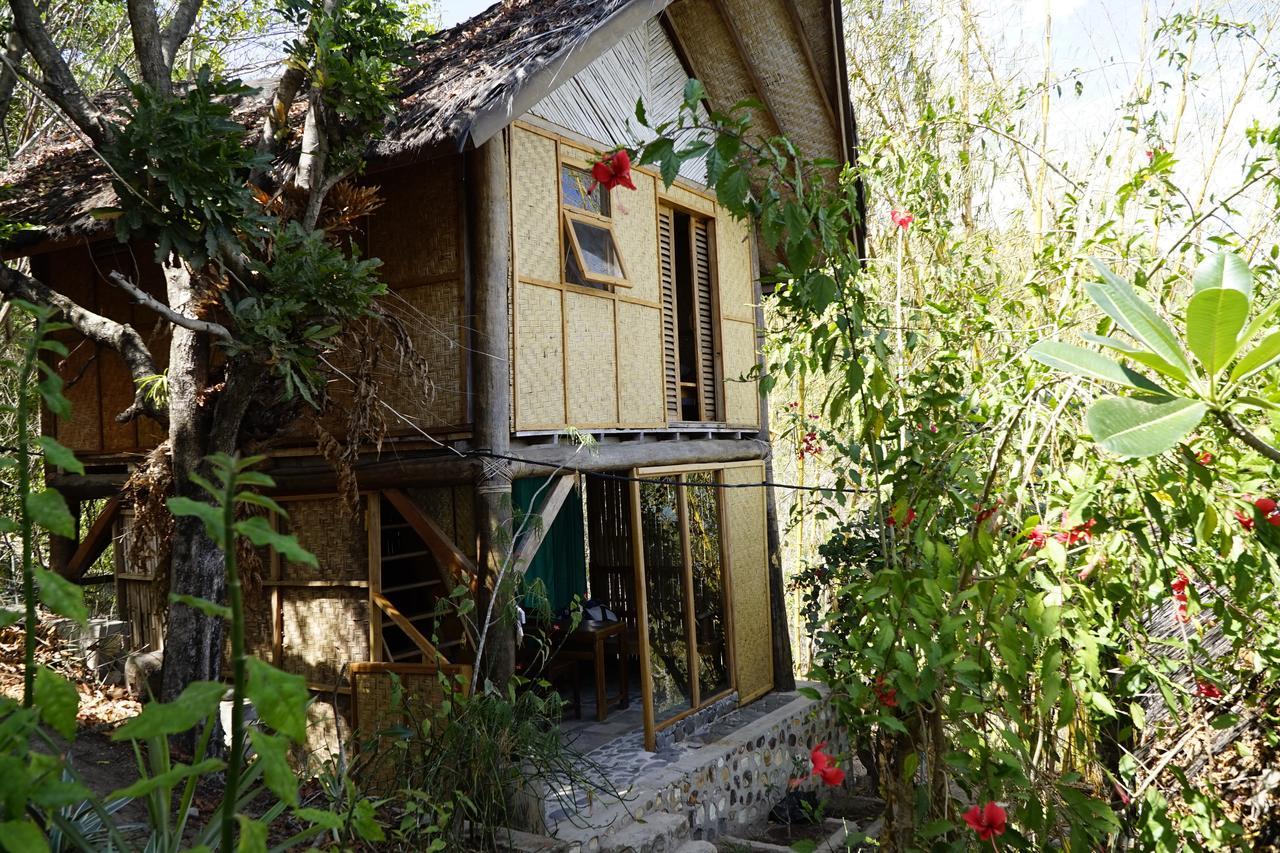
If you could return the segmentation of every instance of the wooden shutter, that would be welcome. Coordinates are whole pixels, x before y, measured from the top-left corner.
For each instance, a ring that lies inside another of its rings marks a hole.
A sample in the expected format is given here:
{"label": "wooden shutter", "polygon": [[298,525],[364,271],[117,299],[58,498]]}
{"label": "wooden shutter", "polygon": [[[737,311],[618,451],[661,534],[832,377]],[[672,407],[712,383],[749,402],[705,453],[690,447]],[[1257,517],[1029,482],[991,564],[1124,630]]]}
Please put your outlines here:
{"label": "wooden shutter", "polygon": [[719,416],[715,329],[715,308],[709,228],[710,220],[695,217],[692,224],[693,230],[692,238],[694,283],[697,316],[698,388],[701,419],[705,421],[722,420]]}
{"label": "wooden shutter", "polygon": [[666,415],[668,421],[681,421],[676,316],[674,226],[674,213],[670,208],[660,207],[658,214],[659,267],[661,288],[663,351]]}

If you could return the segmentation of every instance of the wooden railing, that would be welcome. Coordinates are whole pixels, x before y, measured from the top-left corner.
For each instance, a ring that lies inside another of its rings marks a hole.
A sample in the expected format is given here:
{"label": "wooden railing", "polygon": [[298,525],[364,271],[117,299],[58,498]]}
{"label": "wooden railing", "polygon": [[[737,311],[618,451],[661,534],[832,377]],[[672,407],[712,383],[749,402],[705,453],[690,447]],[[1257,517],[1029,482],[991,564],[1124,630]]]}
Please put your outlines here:
{"label": "wooden railing", "polygon": [[450,661],[436,648],[390,600],[380,593],[371,591],[370,598],[395,625],[403,631],[410,640],[422,653],[424,662],[433,662],[443,665],[449,665]]}
{"label": "wooden railing", "polygon": [[441,572],[441,580],[447,584],[446,594],[454,584],[473,585],[478,572],[475,563],[465,555],[439,525],[424,513],[402,490],[388,489],[383,493],[395,509],[423,541],[431,552]]}

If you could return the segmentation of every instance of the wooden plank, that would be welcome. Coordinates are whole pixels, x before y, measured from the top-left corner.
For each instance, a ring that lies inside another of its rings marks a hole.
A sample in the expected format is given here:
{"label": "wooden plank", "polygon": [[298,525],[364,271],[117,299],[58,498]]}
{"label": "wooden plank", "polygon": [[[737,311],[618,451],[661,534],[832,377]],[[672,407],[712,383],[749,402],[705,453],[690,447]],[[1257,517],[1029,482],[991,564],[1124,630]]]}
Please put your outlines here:
{"label": "wooden plank", "polygon": [[366,523],[368,556],[369,627],[369,657],[371,661],[382,661],[382,625],[380,619],[373,618],[376,606],[374,595],[382,595],[381,572],[382,534],[381,511],[381,495],[371,495],[367,502],[367,525]]}
{"label": "wooden plank", "polygon": [[576,474],[565,474],[557,477],[551,488],[545,491],[537,508],[531,511],[531,515],[538,517],[541,521],[530,526],[520,541],[512,561],[513,569],[522,576],[533,560],[546,535],[568,496],[578,481]]}
{"label": "wooden plank", "polygon": [[262,581],[262,586],[270,588],[366,588],[370,585],[368,581],[360,580],[325,579],[269,579]]}
{"label": "wooden plank", "polygon": [[436,522],[430,518],[400,489],[390,489],[384,492],[385,497],[411,526],[415,532],[430,548],[440,570],[442,579],[446,584],[471,583],[479,574],[476,564],[464,554]]}
{"label": "wooden plank", "polygon": [[393,621],[399,629],[403,631],[425,657],[431,660],[435,660],[442,664],[450,663],[426,637],[422,635],[407,617],[399,611],[391,601],[379,593],[371,593],[370,598],[374,605]]}
{"label": "wooden plank", "polygon": [[[640,669],[645,750],[656,752],[656,732],[654,720],[652,678],[649,659],[650,649],[648,630],[647,593],[645,582],[644,554],[639,482],[633,479],[629,484],[631,497],[631,529],[634,588],[634,595],[638,632],[638,654]],[[638,476],[638,472],[633,470],[632,476]]]}
{"label": "wooden plank", "polygon": [[111,542],[113,526],[122,506],[122,499],[117,495],[109,499],[87,534],[65,566],[64,577],[73,580],[82,576],[86,570],[94,564]]}
{"label": "wooden plank", "polygon": [[[692,548],[690,539],[687,488],[677,488],[677,511],[680,530],[682,558],[682,584],[684,599],[684,621],[687,655],[687,669],[690,681],[690,701],[691,709],[700,708],[699,662],[696,629],[696,614],[692,573]],[[680,475],[680,480],[684,483],[684,476]]]}

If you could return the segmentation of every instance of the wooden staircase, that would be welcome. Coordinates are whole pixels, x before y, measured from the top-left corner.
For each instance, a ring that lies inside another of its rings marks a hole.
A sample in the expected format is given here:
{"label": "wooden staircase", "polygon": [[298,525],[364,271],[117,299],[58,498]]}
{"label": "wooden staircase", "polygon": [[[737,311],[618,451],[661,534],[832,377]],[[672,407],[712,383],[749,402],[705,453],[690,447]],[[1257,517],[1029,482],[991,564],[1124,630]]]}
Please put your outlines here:
{"label": "wooden staircase", "polygon": [[456,586],[470,583],[465,568],[466,560],[444,533],[401,491],[387,491],[380,496],[380,577],[371,593],[371,599],[376,606],[375,617],[380,619],[380,660],[389,663],[471,663],[474,656],[463,621],[457,614],[458,600],[450,600],[450,594]]}

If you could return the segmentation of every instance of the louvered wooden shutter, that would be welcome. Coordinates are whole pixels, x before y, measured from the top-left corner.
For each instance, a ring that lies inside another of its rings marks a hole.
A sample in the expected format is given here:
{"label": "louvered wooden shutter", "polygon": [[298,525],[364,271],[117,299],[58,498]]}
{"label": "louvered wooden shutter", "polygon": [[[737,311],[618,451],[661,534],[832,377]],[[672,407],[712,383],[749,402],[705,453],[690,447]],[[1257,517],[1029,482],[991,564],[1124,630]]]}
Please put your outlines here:
{"label": "louvered wooden shutter", "polygon": [[709,219],[693,219],[694,286],[696,299],[698,346],[698,389],[702,421],[716,421],[720,419],[717,402],[719,397],[716,366],[715,311],[709,227]]}
{"label": "louvered wooden shutter", "polygon": [[663,348],[666,415],[669,421],[681,421],[678,359],[678,344],[675,312],[676,304],[675,283],[674,214],[671,209],[660,206],[658,216],[659,266],[661,287]]}

